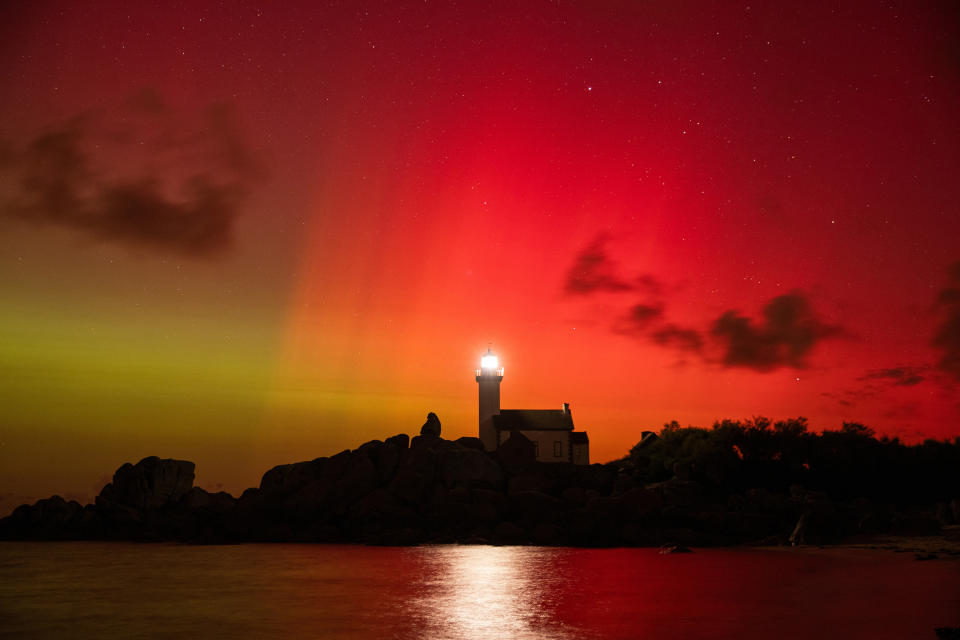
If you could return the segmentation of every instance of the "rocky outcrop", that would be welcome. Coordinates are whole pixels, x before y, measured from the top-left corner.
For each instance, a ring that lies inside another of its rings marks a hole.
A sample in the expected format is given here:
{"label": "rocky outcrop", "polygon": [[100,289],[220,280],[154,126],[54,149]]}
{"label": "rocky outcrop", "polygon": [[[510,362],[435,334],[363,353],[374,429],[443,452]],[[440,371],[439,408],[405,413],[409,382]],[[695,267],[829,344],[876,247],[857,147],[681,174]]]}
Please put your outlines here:
{"label": "rocky outcrop", "polygon": [[113,481],[105,486],[98,497],[98,501],[106,501],[139,510],[160,508],[177,501],[185,495],[193,486],[195,464],[193,462],[160,458],[153,456],[143,459],[135,465],[127,463],[120,467],[113,476]]}
{"label": "rocky outcrop", "polygon": [[26,538],[42,540],[68,539],[81,537],[83,516],[85,508],[75,501],[67,501],[58,495],[46,499],[42,499],[31,505],[22,505],[16,508],[12,514],[0,521],[0,537],[9,539]]}
{"label": "rocky outcrop", "polygon": [[[688,547],[760,542],[767,544],[830,544],[855,534],[878,533],[932,535],[946,525],[949,535],[956,501],[912,508],[861,498],[839,500],[797,484],[779,490],[747,485],[732,491],[710,481],[711,474],[691,464],[662,464],[674,475],[657,483],[643,481],[650,467],[628,459],[586,466],[528,461],[513,465],[486,451],[478,438],[443,439],[439,434],[439,420],[431,413],[419,436],[399,434],[326,457],[276,466],[264,473],[259,484],[236,498],[224,492],[212,493],[193,486],[194,466],[191,462],[152,457],[121,466],[93,504],[84,506],[55,497],[19,507],[0,523],[0,539],[91,539],[164,540],[206,543],[245,541],[351,542],[381,545],[464,542],[471,543],[600,546],[664,546],[674,554]],[[649,433],[644,448],[662,446]]]}

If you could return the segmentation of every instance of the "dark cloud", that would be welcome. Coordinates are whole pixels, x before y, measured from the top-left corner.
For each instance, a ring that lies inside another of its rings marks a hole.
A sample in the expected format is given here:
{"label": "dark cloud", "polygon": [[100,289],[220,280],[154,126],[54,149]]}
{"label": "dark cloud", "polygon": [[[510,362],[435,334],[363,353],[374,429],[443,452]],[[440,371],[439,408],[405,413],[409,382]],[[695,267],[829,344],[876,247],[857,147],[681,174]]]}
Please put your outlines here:
{"label": "dark cloud", "polygon": [[568,272],[564,288],[566,293],[574,295],[585,295],[598,292],[619,292],[633,290],[634,286],[619,277],[616,273],[613,263],[608,256],[606,249],[607,237],[601,234],[597,237],[577,256],[573,265]]}
{"label": "dark cloud", "polygon": [[664,321],[665,310],[662,303],[650,304],[642,303],[632,306],[627,314],[616,323],[614,327],[615,332],[633,336],[647,338],[659,346],[668,347],[687,352],[700,352],[703,348],[703,338],[699,332],[693,329],[681,327],[675,324]]}
{"label": "dark cloud", "polygon": [[637,277],[636,281],[638,289],[652,296],[661,296],[664,292],[664,284],[657,278],[650,274],[643,274]]}
{"label": "dark cloud", "polygon": [[261,175],[258,164],[243,143],[231,109],[222,105],[209,109],[197,123],[174,113],[155,92],[145,91],[132,98],[115,122],[102,115],[87,114],[45,130],[20,149],[5,147],[2,164],[7,191],[0,200],[0,215],[39,225],[53,225],[72,229],[99,239],[194,257],[209,257],[230,247],[236,219],[250,187]]}
{"label": "dark cloud", "polygon": [[636,329],[647,329],[652,323],[661,319],[664,313],[664,309],[662,304],[637,304],[630,308],[627,319],[630,324]]}
{"label": "dark cloud", "polygon": [[936,305],[937,311],[940,316],[940,322],[933,340],[933,346],[942,352],[938,364],[939,368],[955,379],[960,380],[960,261],[950,266],[950,284],[939,293]]}
{"label": "dark cloud", "polygon": [[[698,354],[707,362],[717,361],[714,346],[720,349],[719,363],[726,367],[741,367],[761,371],[770,371],[782,367],[804,368],[806,358],[818,342],[845,333],[840,327],[822,322],[814,313],[806,297],[799,291],[775,297],[764,307],[762,320],[758,323],[734,310],[727,311],[714,321],[707,332],[693,327],[681,326],[669,321],[664,300],[665,288],[659,279],[650,274],[642,274],[630,282],[619,275],[606,251],[607,236],[601,233],[577,256],[567,275],[565,292],[572,295],[586,295],[598,292],[635,291],[648,299],[630,307],[611,323],[611,330],[616,333],[649,340],[660,346]],[[913,377],[903,377],[899,384],[916,384]]]}
{"label": "dark cloud", "polygon": [[781,367],[804,368],[806,357],[817,343],[826,338],[839,335],[843,332],[839,327],[823,323],[816,316],[806,298],[798,291],[773,298],[764,308],[762,322],[758,324],[734,310],[727,311],[712,324],[711,335],[723,348],[721,363],[727,367],[742,367],[762,371],[769,371]]}
{"label": "dark cloud", "polygon": [[871,370],[857,380],[886,380],[897,386],[912,386],[922,382],[926,379],[923,374],[924,368],[913,366],[900,366],[896,367]]}
{"label": "dark cloud", "polygon": [[650,334],[651,339],[657,344],[663,346],[676,348],[683,351],[696,352],[701,352],[704,346],[704,342],[703,338],[699,332],[693,329],[680,327],[676,325],[668,323],[657,329]]}

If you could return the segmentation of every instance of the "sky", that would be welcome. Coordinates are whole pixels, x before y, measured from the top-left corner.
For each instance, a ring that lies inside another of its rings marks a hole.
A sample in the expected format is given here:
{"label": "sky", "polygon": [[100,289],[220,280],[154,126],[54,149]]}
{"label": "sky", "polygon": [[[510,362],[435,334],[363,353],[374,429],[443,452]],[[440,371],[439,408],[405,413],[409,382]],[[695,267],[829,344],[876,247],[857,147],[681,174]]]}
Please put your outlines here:
{"label": "sky", "polygon": [[198,486],[238,494],[276,464],[320,457],[399,433],[417,434],[429,410],[438,413],[445,438],[477,435],[476,369],[488,346],[501,357],[503,408],[557,408],[569,401],[577,429],[588,431],[594,463],[621,458],[645,431],[671,421],[708,427],[717,419],[806,417],[815,431],[855,421],[907,442],[960,436],[960,56],[960,16],[952,3],[686,2],[437,2],[135,3],[4,3],[0,17],[0,512],[53,493],[88,502],[121,464],[151,455],[195,461]]}

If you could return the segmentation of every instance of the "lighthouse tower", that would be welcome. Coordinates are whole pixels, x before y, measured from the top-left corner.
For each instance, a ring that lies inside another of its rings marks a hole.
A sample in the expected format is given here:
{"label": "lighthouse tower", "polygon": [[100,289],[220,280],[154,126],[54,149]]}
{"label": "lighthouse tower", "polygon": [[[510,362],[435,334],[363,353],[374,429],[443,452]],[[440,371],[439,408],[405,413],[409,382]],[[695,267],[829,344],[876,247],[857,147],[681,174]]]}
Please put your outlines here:
{"label": "lighthouse tower", "polygon": [[497,434],[493,424],[492,417],[500,413],[500,384],[502,380],[504,370],[499,365],[497,356],[488,348],[487,353],[482,356],[480,368],[476,370],[476,379],[479,389],[479,436],[486,451],[494,451],[497,447]]}

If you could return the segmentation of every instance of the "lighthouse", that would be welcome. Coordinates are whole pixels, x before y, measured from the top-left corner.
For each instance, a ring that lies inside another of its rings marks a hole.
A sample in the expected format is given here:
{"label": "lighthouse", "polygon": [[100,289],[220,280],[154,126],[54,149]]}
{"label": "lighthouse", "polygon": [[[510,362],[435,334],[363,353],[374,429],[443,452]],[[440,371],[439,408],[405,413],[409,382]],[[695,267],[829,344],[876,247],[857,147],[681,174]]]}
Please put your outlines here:
{"label": "lighthouse", "polygon": [[479,389],[479,436],[486,451],[496,451],[498,444],[498,438],[493,422],[493,416],[500,414],[500,384],[503,378],[504,369],[499,364],[497,356],[488,348],[487,353],[482,356],[480,368],[476,370],[476,379]]}
{"label": "lighthouse", "polygon": [[475,370],[479,394],[479,437],[486,451],[495,452],[503,459],[509,459],[556,463],[589,464],[589,440],[586,431],[575,431],[570,405],[562,402],[559,409],[500,409],[500,388],[504,371],[496,355],[489,349],[480,359],[480,368]]}

